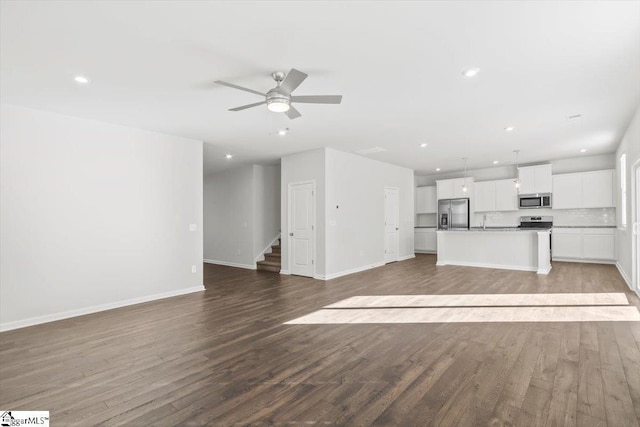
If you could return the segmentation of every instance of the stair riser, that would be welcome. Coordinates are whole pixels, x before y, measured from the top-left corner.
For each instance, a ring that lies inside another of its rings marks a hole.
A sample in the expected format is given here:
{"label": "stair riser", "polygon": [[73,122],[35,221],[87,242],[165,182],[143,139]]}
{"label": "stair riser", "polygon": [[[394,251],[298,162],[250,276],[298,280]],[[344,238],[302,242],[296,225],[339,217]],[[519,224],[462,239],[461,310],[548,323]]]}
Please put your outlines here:
{"label": "stair riser", "polygon": [[256,270],[265,271],[278,273],[280,272],[280,268],[279,267],[267,266],[262,266],[258,265]]}
{"label": "stair riser", "polygon": [[281,263],[281,255],[280,253],[272,254],[274,253],[270,254],[265,254],[265,260],[270,262],[274,262]]}

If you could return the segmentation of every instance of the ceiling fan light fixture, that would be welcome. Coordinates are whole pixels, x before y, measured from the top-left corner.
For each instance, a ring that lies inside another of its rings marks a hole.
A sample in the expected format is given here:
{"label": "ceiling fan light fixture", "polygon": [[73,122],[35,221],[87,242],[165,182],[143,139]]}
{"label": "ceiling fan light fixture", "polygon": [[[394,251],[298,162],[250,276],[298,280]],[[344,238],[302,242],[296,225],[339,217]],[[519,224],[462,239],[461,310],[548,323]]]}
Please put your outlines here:
{"label": "ceiling fan light fixture", "polygon": [[267,106],[270,111],[275,112],[287,112],[290,108],[290,103],[289,99],[282,97],[283,98],[267,99]]}

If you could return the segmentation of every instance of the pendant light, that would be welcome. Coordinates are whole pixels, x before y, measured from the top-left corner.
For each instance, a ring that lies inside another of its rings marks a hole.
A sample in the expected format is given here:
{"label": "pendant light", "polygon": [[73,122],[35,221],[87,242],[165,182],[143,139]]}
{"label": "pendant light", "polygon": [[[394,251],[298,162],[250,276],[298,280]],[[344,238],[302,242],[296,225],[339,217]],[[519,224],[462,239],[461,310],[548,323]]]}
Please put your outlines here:
{"label": "pendant light", "polygon": [[519,191],[520,185],[519,175],[518,170],[518,155],[520,150],[514,150],[515,155],[516,159],[516,170],[517,176],[515,180],[513,181],[514,183],[515,189]]}
{"label": "pendant light", "polygon": [[464,161],[464,173],[462,189],[463,193],[465,193],[465,195],[468,191],[468,189],[466,185],[467,165],[467,161],[468,159],[469,158],[465,157],[461,159]]}

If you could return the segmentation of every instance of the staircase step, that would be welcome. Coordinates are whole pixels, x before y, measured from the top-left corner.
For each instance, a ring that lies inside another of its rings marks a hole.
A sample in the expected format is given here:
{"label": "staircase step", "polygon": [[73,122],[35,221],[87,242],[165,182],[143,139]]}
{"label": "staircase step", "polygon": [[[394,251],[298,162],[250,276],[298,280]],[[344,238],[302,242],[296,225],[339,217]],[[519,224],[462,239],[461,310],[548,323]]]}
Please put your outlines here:
{"label": "staircase step", "polygon": [[280,263],[281,261],[281,253],[266,253],[264,254],[265,258],[265,261],[268,261]]}
{"label": "staircase step", "polygon": [[271,247],[272,251],[272,253],[280,253],[281,251],[281,246],[279,245],[275,245]]}
{"label": "staircase step", "polygon": [[280,272],[280,270],[281,266],[279,262],[261,261],[257,261],[257,268],[258,270],[274,272]]}

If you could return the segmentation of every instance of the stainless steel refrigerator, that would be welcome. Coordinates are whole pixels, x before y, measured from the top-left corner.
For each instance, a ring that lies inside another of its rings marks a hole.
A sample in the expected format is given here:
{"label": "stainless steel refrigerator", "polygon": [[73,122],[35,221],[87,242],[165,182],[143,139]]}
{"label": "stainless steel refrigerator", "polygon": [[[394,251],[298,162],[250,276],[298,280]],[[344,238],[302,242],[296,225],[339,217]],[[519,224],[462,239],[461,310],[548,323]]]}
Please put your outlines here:
{"label": "stainless steel refrigerator", "polygon": [[438,230],[469,230],[469,198],[462,198],[460,199],[444,199],[438,201]]}

